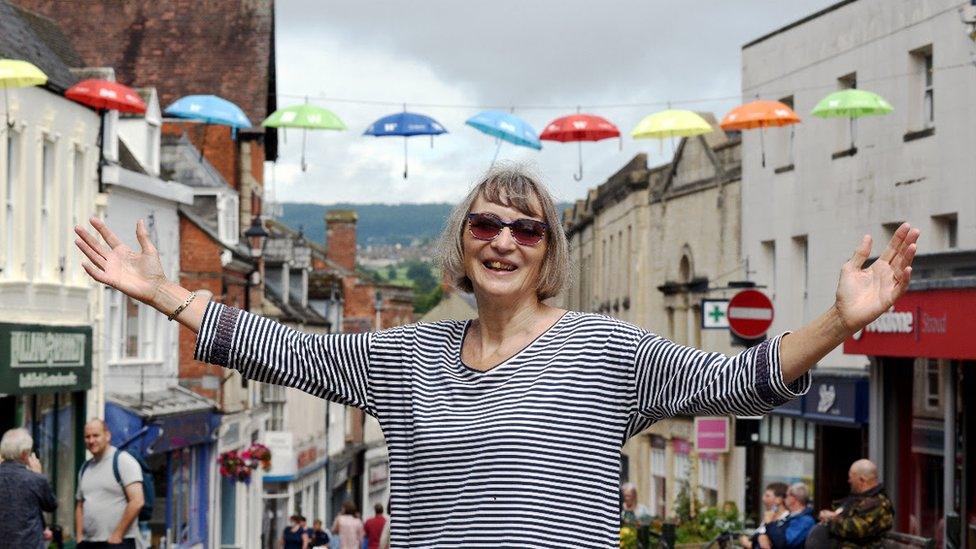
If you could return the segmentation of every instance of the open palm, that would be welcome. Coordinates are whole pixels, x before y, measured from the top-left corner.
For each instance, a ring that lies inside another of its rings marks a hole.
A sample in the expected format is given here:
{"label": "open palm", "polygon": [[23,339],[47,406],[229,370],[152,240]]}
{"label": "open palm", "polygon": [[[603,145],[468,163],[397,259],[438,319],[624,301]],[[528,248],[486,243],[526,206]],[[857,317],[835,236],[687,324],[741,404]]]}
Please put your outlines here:
{"label": "open palm", "polygon": [[125,244],[99,219],[93,218],[89,221],[103,239],[104,243],[80,226],[74,228],[79,238],[74,242],[91,262],[83,262],[83,266],[87,273],[96,280],[117,289],[127,295],[144,303],[151,304],[159,289],[167,280],[162,267],[157,249],[150,240],[143,221],[137,223],[136,234],[141,250],[137,252]]}
{"label": "open palm", "polygon": [[907,290],[912,271],[911,264],[915,255],[919,230],[911,228],[908,223],[904,223],[896,231],[884,252],[868,268],[862,268],[871,251],[871,236],[865,236],[852,257],[842,269],[836,295],[836,306],[846,327],[853,332],[862,328],[874,320],[891,307],[894,302]]}

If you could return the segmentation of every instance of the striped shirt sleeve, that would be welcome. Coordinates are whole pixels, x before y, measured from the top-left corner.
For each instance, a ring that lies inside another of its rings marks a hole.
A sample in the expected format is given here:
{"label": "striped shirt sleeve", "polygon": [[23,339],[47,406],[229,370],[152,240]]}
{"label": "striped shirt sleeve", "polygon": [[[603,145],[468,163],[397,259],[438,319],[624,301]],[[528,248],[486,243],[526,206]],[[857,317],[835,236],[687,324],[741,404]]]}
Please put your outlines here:
{"label": "striped shirt sleeve", "polygon": [[368,381],[370,364],[369,355],[372,333],[344,334],[305,334],[268,319],[211,301],[207,306],[196,341],[195,359],[237,370],[246,378],[266,383],[288,386],[336,402],[357,407],[375,416],[376,412]]}
{"label": "striped shirt sleeve", "polygon": [[787,385],[783,379],[779,354],[781,340],[786,333],[750,348],[735,356],[707,352],[677,344],[655,334],[646,334],[638,341],[635,357],[636,406],[638,414],[654,421],[677,415],[763,415],[809,390],[810,380],[809,372]]}

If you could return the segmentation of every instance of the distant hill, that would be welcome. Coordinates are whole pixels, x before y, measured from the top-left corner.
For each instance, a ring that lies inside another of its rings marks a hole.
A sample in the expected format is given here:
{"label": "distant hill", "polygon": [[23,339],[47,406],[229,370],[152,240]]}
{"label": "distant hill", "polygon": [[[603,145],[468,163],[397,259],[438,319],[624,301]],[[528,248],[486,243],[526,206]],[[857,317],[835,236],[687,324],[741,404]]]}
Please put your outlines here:
{"label": "distant hill", "polygon": [[[360,246],[368,245],[399,244],[408,246],[416,242],[430,241],[438,236],[454,204],[446,203],[412,204],[361,204],[341,203],[328,205],[305,203],[282,203],[283,213],[280,221],[294,228],[303,227],[306,238],[314,242],[323,243],[325,239],[325,225],[324,218],[327,210],[336,209],[356,210],[358,216],[357,231],[357,241]],[[561,203],[557,206],[561,212],[569,203]]]}

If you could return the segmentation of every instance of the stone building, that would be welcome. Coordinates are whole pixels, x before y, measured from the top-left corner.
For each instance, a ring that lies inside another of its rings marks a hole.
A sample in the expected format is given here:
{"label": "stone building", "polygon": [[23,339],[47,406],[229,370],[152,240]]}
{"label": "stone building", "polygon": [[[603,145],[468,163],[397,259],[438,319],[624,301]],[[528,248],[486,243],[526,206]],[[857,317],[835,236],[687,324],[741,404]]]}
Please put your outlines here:
{"label": "stone building", "polygon": [[[740,140],[737,134],[726,134],[717,128],[712,134],[680,140],[672,162],[649,169],[645,154],[640,154],[564,213],[564,224],[568,234],[575,277],[562,299],[567,308],[602,313],[631,322],[678,343],[733,355],[743,349],[732,344],[727,330],[702,330],[700,299],[731,297],[728,282],[745,279],[746,274],[739,247]],[[623,451],[623,479],[637,484],[640,500],[658,517],[673,515],[675,498],[685,481],[706,504],[719,504],[730,500],[744,507],[745,448],[732,447],[728,453],[698,453],[694,447],[692,418],[680,417],[660,422],[626,442]],[[705,115],[714,125],[714,116]]]}

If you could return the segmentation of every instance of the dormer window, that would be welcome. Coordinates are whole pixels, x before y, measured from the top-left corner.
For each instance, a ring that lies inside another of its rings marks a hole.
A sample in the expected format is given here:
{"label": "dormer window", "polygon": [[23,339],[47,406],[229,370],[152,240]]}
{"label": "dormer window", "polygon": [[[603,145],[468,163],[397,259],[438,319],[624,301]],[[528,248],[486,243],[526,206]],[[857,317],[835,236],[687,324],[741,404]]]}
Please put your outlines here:
{"label": "dormer window", "polygon": [[228,245],[236,245],[239,241],[239,207],[238,196],[231,194],[218,197],[218,226],[219,236],[222,242]]}

